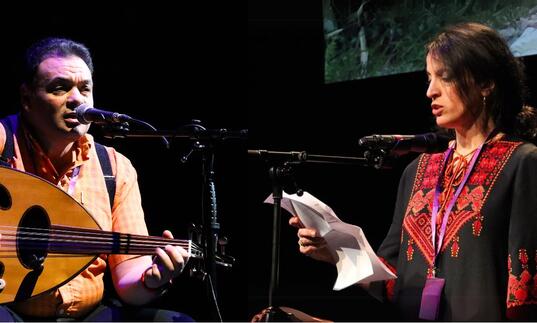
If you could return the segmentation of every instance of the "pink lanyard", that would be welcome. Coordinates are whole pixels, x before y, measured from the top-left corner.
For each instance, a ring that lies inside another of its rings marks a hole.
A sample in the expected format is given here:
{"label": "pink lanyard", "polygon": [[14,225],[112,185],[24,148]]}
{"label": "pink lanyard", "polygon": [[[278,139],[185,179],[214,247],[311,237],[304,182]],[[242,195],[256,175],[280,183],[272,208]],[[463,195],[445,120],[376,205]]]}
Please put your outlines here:
{"label": "pink lanyard", "polygon": [[457,199],[466,183],[478,157],[485,143],[482,143],[479,147],[473,157],[462,181],[459,185],[455,193],[451,199],[446,209],[445,209],[439,234],[438,243],[436,246],[436,221],[439,208],[439,197],[441,193],[443,175],[445,171],[447,163],[455,148],[451,147],[446,151],[443,164],[437,183],[434,195],[431,223],[431,227],[432,243],[434,255],[432,262],[433,276],[435,276],[435,264],[437,256],[440,252],[448,221],[448,217]]}

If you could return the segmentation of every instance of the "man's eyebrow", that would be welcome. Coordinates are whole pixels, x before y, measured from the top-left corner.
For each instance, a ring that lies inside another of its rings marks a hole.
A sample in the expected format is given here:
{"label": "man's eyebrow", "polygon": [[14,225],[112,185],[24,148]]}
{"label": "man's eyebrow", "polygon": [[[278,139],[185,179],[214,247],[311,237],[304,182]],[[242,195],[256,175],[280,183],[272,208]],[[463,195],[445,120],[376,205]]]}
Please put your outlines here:
{"label": "man's eyebrow", "polygon": [[[56,83],[60,83],[58,82],[65,83],[74,83],[72,79],[68,78],[60,77],[56,77],[48,81],[45,82],[49,84]],[[92,80],[88,79],[84,80],[80,81],[82,82],[79,82],[85,85],[91,85],[93,84]]]}
{"label": "man's eyebrow", "polygon": [[48,83],[57,82],[70,82],[71,80],[67,78],[61,77],[55,77],[52,79],[48,80]]}

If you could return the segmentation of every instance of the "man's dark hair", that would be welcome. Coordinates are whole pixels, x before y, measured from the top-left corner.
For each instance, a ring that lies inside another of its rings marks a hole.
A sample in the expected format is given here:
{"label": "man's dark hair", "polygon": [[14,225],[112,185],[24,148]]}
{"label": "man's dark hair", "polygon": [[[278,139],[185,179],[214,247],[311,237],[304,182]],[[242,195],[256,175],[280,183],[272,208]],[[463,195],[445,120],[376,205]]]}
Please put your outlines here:
{"label": "man's dark hair", "polygon": [[[472,108],[472,90],[477,86],[485,88],[490,86],[492,90],[491,94],[486,99],[484,127],[488,124],[488,120],[492,119],[499,130],[513,134],[516,129],[517,117],[523,107],[526,96],[524,69],[522,62],[514,57],[504,39],[493,29],[479,23],[461,23],[446,28],[433,39],[427,46],[427,53],[440,61],[446,69],[450,80],[456,87],[458,93],[467,107]],[[471,112],[479,114],[480,110]]]}
{"label": "man's dark hair", "polygon": [[49,37],[38,41],[29,47],[26,52],[23,69],[23,77],[22,82],[30,85],[33,81],[38,67],[41,62],[48,58],[55,57],[63,57],[76,56],[82,59],[86,64],[93,75],[93,62],[88,48],[82,44],[69,39]]}

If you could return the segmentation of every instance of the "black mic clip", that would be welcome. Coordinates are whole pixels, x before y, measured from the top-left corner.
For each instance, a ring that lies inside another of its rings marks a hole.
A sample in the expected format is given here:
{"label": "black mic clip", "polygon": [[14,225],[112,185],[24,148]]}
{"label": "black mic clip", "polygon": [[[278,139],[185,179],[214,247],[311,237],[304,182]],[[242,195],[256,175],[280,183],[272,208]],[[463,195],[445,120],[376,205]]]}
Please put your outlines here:
{"label": "black mic clip", "polygon": [[207,130],[202,124],[201,120],[196,119],[192,119],[190,124],[185,125],[183,129],[188,129],[188,131],[192,132],[193,136],[191,138],[192,140],[192,144],[188,152],[182,155],[180,159],[180,163],[186,163],[194,152],[195,151],[202,151],[206,148],[208,148],[210,143],[205,143],[201,140],[195,135]]}
{"label": "black mic clip", "polygon": [[113,123],[99,124],[100,127],[103,133],[103,137],[108,138],[106,139],[126,138],[127,133],[130,131],[130,126],[128,122],[121,122],[119,123]]}
{"label": "black mic clip", "polygon": [[390,154],[388,150],[382,149],[369,148],[363,152],[363,156],[367,161],[368,165],[376,169],[392,169],[394,160],[399,156]]}
{"label": "black mic clip", "polygon": [[298,186],[295,175],[295,169],[293,163],[285,163],[279,166],[274,166],[269,169],[269,175],[273,182],[279,182],[282,186],[284,191],[288,194],[297,194],[298,196],[302,196],[304,191]]}

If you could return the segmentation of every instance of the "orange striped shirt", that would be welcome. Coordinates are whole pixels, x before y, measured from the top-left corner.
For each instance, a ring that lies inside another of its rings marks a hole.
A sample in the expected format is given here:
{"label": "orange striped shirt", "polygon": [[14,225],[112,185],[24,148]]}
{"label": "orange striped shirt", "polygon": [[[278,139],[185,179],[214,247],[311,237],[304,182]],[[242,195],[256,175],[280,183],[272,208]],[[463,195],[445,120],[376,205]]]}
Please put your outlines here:
{"label": "orange striped shirt", "polygon": [[[145,223],[136,171],[128,159],[112,148],[106,146],[111,162],[113,172],[116,178],[116,191],[112,210],[110,210],[110,201],[103,174],[94,145],[92,136],[88,134],[79,139],[72,148],[70,165],[64,170],[56,170],[37,142],[23,126],[17,114],[8,117],[14,133],[14,157],[10,162],[14,168],[40,176],[68,192],[70,178],[75,168],[81,166],[72,196],[88,210],[103,229],[107,231],[126,232],[134,234],[147,235],[147,228]],[[98,305],[103,295],[103,277],[106,266],[106,257],[111,270],[120,262],[135,256],[129,255],[104,255],[99,257],[87,268],[66,284],[52,291],[9,306],[20,314],[40,317],[81,317],[87,314]],[[0,123],[0,152],[3,151],[6,140],[6,131]]]}

